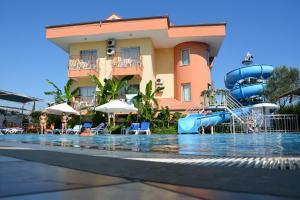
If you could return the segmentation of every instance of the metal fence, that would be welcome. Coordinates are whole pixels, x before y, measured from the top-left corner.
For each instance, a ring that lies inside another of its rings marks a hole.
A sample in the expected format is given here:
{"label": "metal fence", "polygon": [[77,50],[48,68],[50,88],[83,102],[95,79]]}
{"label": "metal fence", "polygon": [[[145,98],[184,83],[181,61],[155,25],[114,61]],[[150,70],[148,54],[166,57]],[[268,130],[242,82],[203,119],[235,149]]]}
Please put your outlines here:
{"label": "metal fence", "polygon": [[[248,133],[252,133],[271,132],[281,132],[285,133],[290,132],[300,132],[300,124],[299,115],[289,114],[276,114],[272,115],[264,115],[258,118],[260,119],[256,121],[255,122],[251,132],[250,130]],[[216,126],[215,129],[216,132],[229,133],[245,133],[246,129],[244,124],[239,123],[239,121],[234,122],[236,123],[229,122],[231,123],[224,123]]]}
{"label": "metal fence", "polygon": [[277,114],[273,115],[265,115],[264,118],[262,126],[261,126],[259,131],[270,132],[298,132],[299,130],[299,117],[298,115],[290,114]]}

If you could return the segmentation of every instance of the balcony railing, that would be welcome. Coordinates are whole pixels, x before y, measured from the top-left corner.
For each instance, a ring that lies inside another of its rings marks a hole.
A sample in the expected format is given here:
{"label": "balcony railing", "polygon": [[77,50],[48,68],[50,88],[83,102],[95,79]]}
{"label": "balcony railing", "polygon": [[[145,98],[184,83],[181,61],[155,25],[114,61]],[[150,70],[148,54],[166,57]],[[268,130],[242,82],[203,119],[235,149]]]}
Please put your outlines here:
{"label": "balcony railing", "polygon": [[92,75],[98,75],[99,69],[98,58],[95,56],[70,56],[68,66],[68,73],[69,77],[76,77]]}
{"label": "balcony railing", "polygon": [[136,56],[136,58],[123,58],[119,55],[115,55],[112,60],[112,67],[113,67],[112,71],[112,75],[116,76],[133,75],[137,75],[142,76],[143,68],[142,56]]}

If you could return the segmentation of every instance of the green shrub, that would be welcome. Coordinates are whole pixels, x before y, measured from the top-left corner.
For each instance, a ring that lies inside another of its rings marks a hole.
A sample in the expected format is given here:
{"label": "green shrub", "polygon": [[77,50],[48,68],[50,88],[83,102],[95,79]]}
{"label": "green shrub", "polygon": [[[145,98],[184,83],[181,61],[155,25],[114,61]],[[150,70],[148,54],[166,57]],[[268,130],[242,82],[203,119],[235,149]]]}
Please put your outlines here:
{"label": "green shrub", "polygon": [[115,126],[109,128],[109,129],[111,132],[111,134],[121,134],[121,130],[124,126],[117,125]]}
{"label": "green shrub", "polygon": [[291,104],[280,108],[279,113],[280,114],[296,114],[300,115],[300,103],[296,104]]}
{"label": "green shrub", "polygon": [[176,126],[170,126],[169,128],[159,127],[152,128],[151,131],[152,134],[177,134],[177,130]]}
{"label": "green shrub", "polygon": [[92,120],[93,126],[97,126],[101,123],[103,122],[107,122],[108,121],[107,117],[107,113],[100,112],[96,112],[92,114]]}

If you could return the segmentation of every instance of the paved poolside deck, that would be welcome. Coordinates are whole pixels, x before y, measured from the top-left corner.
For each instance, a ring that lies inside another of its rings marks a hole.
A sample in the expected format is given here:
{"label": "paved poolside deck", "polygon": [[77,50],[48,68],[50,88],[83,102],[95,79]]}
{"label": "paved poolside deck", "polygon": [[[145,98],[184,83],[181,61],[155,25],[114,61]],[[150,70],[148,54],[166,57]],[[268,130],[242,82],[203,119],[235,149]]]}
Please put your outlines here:
{"label": "paved poolside deck", "polygon": [[[7,199],[119,199],[152,199],[156,198],[165,199],[285,199],[300,198],[300,170],[285,170],[219,167],[208,167],[189,165],[183,165],[171,163],[161,163],[124,159],[120,158],[129,154],[136,156],[144,154],[125,152],[107,152],[103,151],[103,155],[98,154],[96,150],[83,150],[71,148],[48,147],[43,145],[9,144],[0,143],[0,198]],[[157,153],[158,158],[163,156]]]}

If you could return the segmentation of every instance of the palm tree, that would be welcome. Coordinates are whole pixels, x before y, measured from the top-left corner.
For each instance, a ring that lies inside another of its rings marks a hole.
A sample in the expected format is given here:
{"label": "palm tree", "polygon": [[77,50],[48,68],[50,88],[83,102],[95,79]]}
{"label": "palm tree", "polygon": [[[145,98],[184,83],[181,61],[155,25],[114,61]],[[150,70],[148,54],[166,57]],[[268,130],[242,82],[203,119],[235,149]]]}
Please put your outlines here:
{"label": "palm tree", "polygon": [[121,90],[122,89],[126,86],[127,82],[133,78],[133,76],[132,75],[126,76],[119,80],[113,79],[104,79],[104,84],[102,84],[100,80],[94,75],[91,75],[90,77],[91,81],[95,84],[98,90],[96,92],[96,96],[98,104],[101,105],[108,102],[110,100],[119,98],[119,94]]}
{"label": "palm tree", "polygon": [[76,88],[76,89],[72,91],[71,87],[72,87],[73,80],[71,79],[70,78],[64,87],[64,98],[67,102],[69,105],[72,101],[72,98],[76,95],[79,89],[80,88]]}
{"label": "palm tree", "polygon": [[47,91],[43,93],[46,95],[52,95],[54,98],[55,103],[63,103],[64,101],[64,99],[62,91],[55,83],[47,79],[46,78],[47,83],[48,83],[53,86],[55,90],[51,91]]}
{"label": "palm tree", "polygon": [[139,91],[137,95],[133,99],[133,101],[135,105],[138,109],[138,115],[141,120],[152,121],[153,119],[153,117],[157,111],[158,103],[155,97],[155,94],[161,92],[164,88],[165,87],[160,87],[156,88],[153,92],[152,86],[152,82],[151,80],[146,84],[145,93],[143,93]]}
{"label": "palm tree", "polygon": [[146,106],[151,107],[153,107],[153,102],[155,107],[158,107],[158,103],[156,97],[155,99],[155,94],[160,92],[165,88],[163,87],[157,87],[153,92],[152,86],[152,82],[151,80],[146,84],[145,93],[139,92],[138,91],[138,95],[133,98],[138,103],[139,103],[143,102]]}
{"label": "palm tree", "polygon": [[77,93],[78,89],[78,88],[72,91],[71,88],[73,82],[72,78],[71,80],[70,78],[64,87],[64,91],[63,91],[53,82],[47,79],[46,78],[47,83],[48,83],[53,86],[55,90],[51,91],[47,91],[43,93],[46,95],[52,95],[54,98],[55,103],[62,103],[66,101],[67,101],[68,104],[70,104],[74,95]]}
{"label": "palm tree", "polygon": [[105,80],[104,84],[104,86],[101,82],[97,77],[98,76],[92,75],[89,76],[92,82],[96,85],[97,89],[95,93],[98,105],[101,105],[108,102],[108,87]]}
{"label": "palm tree", "polygon": [[107,79],[105,80],[105,84],[107,84],[108,94],[110,95],[110,99],[118,99],[121,89],[122,89],[126,86],[127,82],[133,78],[133,75],[127,75],[129,76],[125,76],[119,80],[113,79]]}

